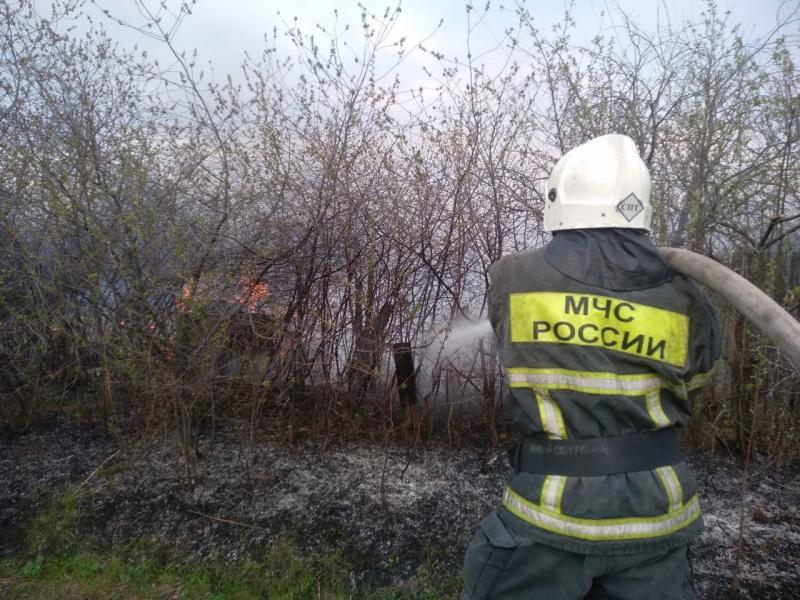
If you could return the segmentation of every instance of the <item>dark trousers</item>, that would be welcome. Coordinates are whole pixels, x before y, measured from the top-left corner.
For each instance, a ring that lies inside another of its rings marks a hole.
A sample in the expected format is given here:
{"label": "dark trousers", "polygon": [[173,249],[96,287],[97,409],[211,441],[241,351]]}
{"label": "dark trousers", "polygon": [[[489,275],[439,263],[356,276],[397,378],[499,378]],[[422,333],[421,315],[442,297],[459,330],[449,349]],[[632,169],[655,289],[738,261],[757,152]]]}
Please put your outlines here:
{"label": "dark trousers", "polygon": [[496,514],[492,513],[482,522],[467,551],[464,564],[464,587],[460,600],[500,599],[505,600],[642,600],[696,600],[687,545],[660,552],[626,555],[597,556],[572,553],[528,540],[522,541],[508,530]]}

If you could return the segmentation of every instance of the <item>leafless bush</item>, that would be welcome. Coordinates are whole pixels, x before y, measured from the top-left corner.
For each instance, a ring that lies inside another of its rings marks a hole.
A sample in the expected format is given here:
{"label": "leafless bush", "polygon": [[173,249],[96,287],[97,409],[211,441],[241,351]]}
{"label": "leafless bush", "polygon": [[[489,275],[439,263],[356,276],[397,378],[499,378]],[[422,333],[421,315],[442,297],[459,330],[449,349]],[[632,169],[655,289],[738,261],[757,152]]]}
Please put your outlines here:
{"label": "leafless bush", "polygon": [[[191,480],[198,436],[229,417],[250,419],[252,436],[266,424],[291,440],[310,434],[328,442],[340,436],[404,437],[414,444],[438,434],[453,443],[476,422],[494,443],[502,437],[501,376],[491,344],[485,342],[467,366],[436,358],[412,415],[400,415],[391,363],[392,343],[407,342],[421,354],[437,330],[485,311],[486,270],[500,255],[543,244],[541,181],[560,152],[595,135],[613,131],[633,136],[653,172],[656,241],[703,251],[740,271],[797,314],[800,292],[798,137],[797,11],[782,15],[768,37],[748,40],[708,3],[702,22],[644,30],[623,13],[613,38],[601,33],[586,47],[570,43],[574,22],[568,14],[557,30],[543,33],[525,7],[513,10],[516,21],[489,56],[472,54],[472,29],[505,9],[467,7],[470,26],[461,59],[438,51],[423,33],[418,40],[397,39],[398,6],[374,15],[365,10],[352,36],[341,24],[309,34],[292,22],[270,31],[262,56],[245,59],[241,80],[214,81],[175,42],[174,33],[191,13],[191,2],[169,11],[138,1],[145,24],[125,24],[162,44],[172,56],[170,68],[119,48],[95,25],[84,35],[70,33],[69,24],[83,18],[83,0],[58,0],[49,16],[38,15],[30,1],[0,0],[0,253],[0,379],[3,421],[23,428],[53,408],[76,411],[83,406],[117,432],[176,431]],[[698,408],[698,441],[743,448],[750,443],[780,459],[798,452],[798,375],[740,317],[723,308],[727,345],[721,381]],[[428,59],[426,86],[403,88],[398,68],[411,53]],[[293,52],[280,51],[279,39],[289,40]]]}

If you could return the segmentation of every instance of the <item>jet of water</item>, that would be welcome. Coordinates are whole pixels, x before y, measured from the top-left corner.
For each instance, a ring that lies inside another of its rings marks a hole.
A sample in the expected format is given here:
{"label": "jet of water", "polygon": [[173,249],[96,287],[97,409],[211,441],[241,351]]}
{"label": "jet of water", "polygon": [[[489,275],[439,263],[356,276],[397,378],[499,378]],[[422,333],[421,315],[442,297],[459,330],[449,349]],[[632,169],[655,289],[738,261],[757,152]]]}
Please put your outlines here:
{"label": "jet of water", "polygon": [[492,328],[487,318],[483,318],[476,322],[466,321],[454,324],[448,331],[443,332],[442,337],[441,358],[452,359],[461,354],[473,354],[477,347],[479,341],[483,339],[490,340],[492,335]]}

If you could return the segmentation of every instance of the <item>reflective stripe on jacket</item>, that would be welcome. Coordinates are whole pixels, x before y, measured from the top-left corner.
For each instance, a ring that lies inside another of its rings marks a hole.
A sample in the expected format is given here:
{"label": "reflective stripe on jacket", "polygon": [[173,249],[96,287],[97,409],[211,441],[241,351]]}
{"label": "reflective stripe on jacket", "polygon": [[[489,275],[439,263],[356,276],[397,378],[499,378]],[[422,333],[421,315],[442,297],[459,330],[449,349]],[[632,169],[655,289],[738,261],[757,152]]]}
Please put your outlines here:
{"label": "reflective stripe on jacket", "polygon": [[[566,439],[616,436],[684,425],[690,416],[692,400],[703,391],[722,347],[717,316],[704,294],[691,280],[668,269],[645,234],[628,230],[561,231],[547,247],[505,257],[490,267],[489,311],[506,377],[510,411],[524,436]],[[702,521],[694,477],[684,461],[645,471],[600,476],[580,477],[518,473],[511,476],[501,504],[514,521],[544,543],[581,553],[628,553],[673,547],[685,543],[701,531]]]}

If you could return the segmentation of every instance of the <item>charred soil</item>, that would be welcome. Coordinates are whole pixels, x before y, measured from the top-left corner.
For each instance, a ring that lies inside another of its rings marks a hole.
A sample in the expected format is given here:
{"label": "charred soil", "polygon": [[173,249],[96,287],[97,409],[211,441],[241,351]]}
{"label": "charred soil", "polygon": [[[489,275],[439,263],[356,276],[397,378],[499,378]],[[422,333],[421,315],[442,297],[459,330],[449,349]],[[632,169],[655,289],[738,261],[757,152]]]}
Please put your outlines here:
{"label": "charred soil", "polygon": [[[199,476],[192,491],[188,490],[183,463],[171,437],[122,447],[99,431],[60,420],[22,435],[5,434],[0,440],[0,527],[0,558],[13,558],[30,551],[26,525],[63,490],[80,488],[81,516],[76,544],[84,549],[111,551],[141,539],[157,547],[166,560],[233,562],[262,555],[279,539],[291,539],[311,556],[340,551],[351,571],[352,586],[408,584],[412,589],[421,564],[442,574],[458,575],[465,548],[482,517],[498,503],[508,465],[503,449],[475,446],[414,448],[350,445],[322,451],[310,444],[290,448],[276,441],[238,442],[234,431],[200,443]],[[696,585],[701,598],[727,598],[735,575],[739,598],[766,599],[800,598],[800,465],[788,463],[777,467],[757,458],[750,466],[746,488],[742,484],[742,468],[737,460],[696,451],[688,454],[697,475],[706,522],[705,532],[694,545]]]}

